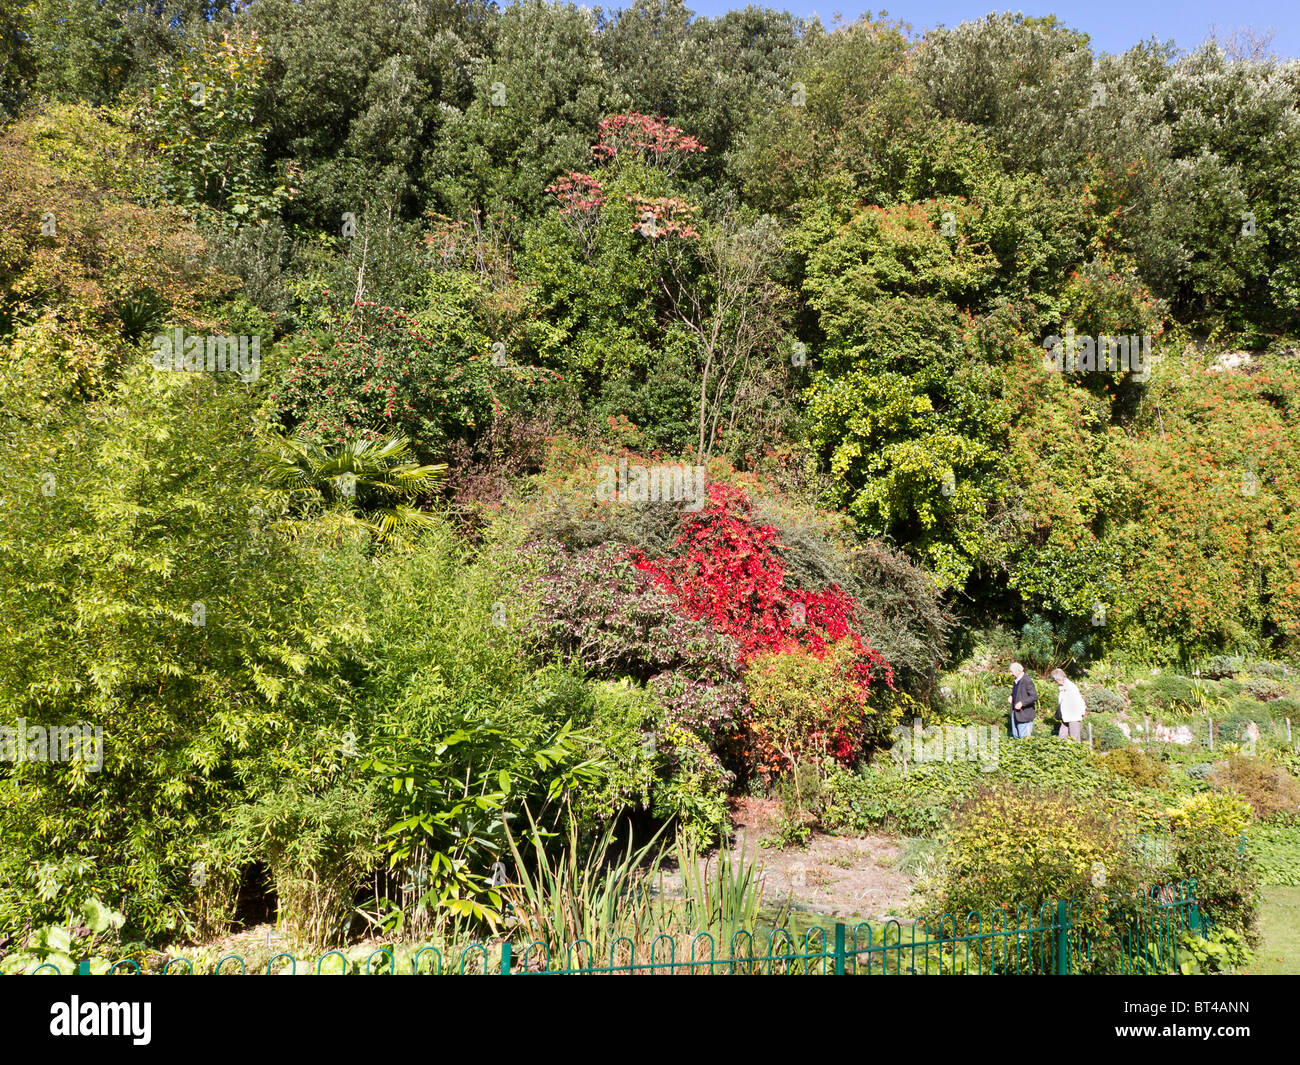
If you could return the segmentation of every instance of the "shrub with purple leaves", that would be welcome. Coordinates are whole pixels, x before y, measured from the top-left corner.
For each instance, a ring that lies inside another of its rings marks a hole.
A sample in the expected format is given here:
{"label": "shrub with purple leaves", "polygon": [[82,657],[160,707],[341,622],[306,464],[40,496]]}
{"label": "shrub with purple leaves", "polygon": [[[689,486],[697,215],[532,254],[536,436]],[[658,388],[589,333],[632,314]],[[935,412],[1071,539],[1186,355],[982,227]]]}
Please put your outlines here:
{"label": "shrub with purple leaves", "polygon": [[603,680],[629,676],[645,683],[667,710],[668,720],[694,731],[729,768],[736,764],[736,745],[747,708],[735,640],[715,632],[707,622],[681,616],[672,598],[655,587],[649,576],[637,570],[621,545],[607,544],[572,552],[552,542],[537,542],[526,549],[540,572],[528,594],[538,604],[529,627],[529,641],[540,655],[553,654]]}

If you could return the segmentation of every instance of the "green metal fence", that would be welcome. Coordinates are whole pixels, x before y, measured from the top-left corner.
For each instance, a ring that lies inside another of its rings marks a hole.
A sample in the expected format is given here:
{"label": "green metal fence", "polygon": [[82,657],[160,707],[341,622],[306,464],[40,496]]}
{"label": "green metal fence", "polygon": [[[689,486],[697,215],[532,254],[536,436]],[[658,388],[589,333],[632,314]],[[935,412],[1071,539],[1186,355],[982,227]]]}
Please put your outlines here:
{"label": "green metal fence", "polygon": [[[848,975],[1032,974],[1061,975],[1092,973],[1156,974],[1178,972],[1180,936],[1205,933],[1206,924],[1197,906],[1194,881],[1157,886],[1138,898],[1111,901],[1111,911],[1085,910],[1077,900],[1060,900],[1037,908],[968,913],[963,920],[947,913],[933,923],[921,919],[905,924],[897,920],[811,927],[800,936],[778,927],[762,935],[743,930],[716,938],[710,932],[681,937],[665,934],[640,942],[621,936],[599,951],[582,939],[553,952],[546,944],[476,943],[446,957],[437,946],[419,947],[399,965],[395,948],[374,949],[361,966],[336,949],[303,966],[289,953],[279,953],[266,962],[265,973],[346,974],[355,970],[364,974],[589,975],[607,974]],[[242,955],[227,954],[212,969],[218,975],[246,974],[250,969]],[[168,975],[193,974],[196,965],[190,958],[172,957],[156,970]],[[109,968],[114,976],[145,972],[136,960],[122,959]],[[59,973],[58,967],[46,963],[33,971]],[[87,962],[78,971],[89,973]]]}

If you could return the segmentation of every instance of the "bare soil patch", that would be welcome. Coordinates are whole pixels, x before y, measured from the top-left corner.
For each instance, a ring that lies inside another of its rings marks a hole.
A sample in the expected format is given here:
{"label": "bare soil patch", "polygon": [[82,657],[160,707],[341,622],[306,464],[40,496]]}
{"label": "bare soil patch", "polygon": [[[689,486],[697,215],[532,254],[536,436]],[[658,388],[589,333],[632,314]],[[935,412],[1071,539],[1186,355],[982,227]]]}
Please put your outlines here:
{"label": "bare soil patch", "polygon": [[878,836],[813,835],[806,847],[783,849],[761,847],[761,841],[773,833],[780,808],[776,801],[742,798],[733,809],[733,846],[754,859],[764,878],[764,903],[777,904],[789,898],[796,909],[824,916],[867,919],[914,916],[915,904],[909,899],[916,879],[896,868],[900,850],[898,841]]}

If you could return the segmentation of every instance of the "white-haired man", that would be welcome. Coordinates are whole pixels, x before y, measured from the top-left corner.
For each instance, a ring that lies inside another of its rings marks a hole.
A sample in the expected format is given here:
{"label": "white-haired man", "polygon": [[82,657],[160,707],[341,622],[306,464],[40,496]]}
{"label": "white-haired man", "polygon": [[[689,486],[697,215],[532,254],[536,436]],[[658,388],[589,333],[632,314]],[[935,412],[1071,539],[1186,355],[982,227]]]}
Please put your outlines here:
{"label": "white-haired man", "polygon": [[1026,674],[1022,665],[1018,662],[1012,662],[1008,670],[1014,679],[1013,690],[1009,700],[1011,707],[1011,731],[1013,738],[1026,738],[1031,735],[1038,696],[1033,680]]}
{"label": "white-haired man", "polygon": [[1081,723],[1086,710],[1084,700],[1076,685],[1068,679],[1063,670],[1058,667],[1052,671],[1051,677],[1059,685],[1058,710],[1060,721],[1059,737],[1064,738],[1068,737],[1075,741],[1081,741]]}

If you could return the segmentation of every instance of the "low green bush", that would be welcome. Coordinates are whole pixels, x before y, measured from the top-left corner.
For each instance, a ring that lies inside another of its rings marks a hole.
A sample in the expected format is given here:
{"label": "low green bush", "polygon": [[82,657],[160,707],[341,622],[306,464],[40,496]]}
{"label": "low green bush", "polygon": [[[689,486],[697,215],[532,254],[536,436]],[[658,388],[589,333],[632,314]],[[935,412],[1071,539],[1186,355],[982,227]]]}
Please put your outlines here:
{"label": "low green bush", "polygon": [[1089,712],[1094,714],[1105,713],[1118,713],[1127,708],[1123,697],[1109,688],[1099,687],[1091,690],[1085,694],[1085,704]]}
{"label": "low green bush", "polygon": [[[997,908],[1011,914],[1024,905],[1035,919],[1042,908],[1064,898],[1080,903],[1075,920],[1087,933],[1091,949],[1078,961],[1085,972],[1116,971],[1124,959],[1122,932],[1142,908],[1145,891],[1155,882],[1158,870],[1132,847],[1127,824],[1109,807],[1073,793],[1004,785],[982,788],[955,811],[940,899],[943,911],[961,915],[976,910],[988,920]],[[1046,965],[1046,958],[1030,962]]]}
{"label": "low green bush", "polygon": [[1287,674],[1287,667],[1280,663],[1264,660],[1250,664],[1250,673],[1255,676],[1277,680],[1283,679]]}
{"label": "low green bush", "polygon": [[930,778],[913,773],[905,777],[895,770],[866,768],[859,773],[837,770],[827,780],[828,802],[822,818],[825,828],[864,831],[885,827],[904,835],[931,835],[941,830],[947,822],[953,803],[975,781],[964,774]]}
{"label": "low green bush", "polygon": [[1108,721],[1102,723],[1100,729],[1096,731],[1094,741],[1098,750],[1104,752],[1122,748],[1129,746],[1131,742],[1128,736],[1114,723]]}
{"label": "low green bush", "polygon": [[1267,702],[1281,698],[1289,692],[1286,686],[1272,679],[1262,677],[1249,679],[1244,686],[1246,692],[1253,698],[1262,703]]}
{"label": "low green bush", "polygon": [[1270,701],[1267,708],[1277,722],[1289,717],[1292,721],[1293,728],[1300,728],[1300,699],[1287,696]]}
{"label": "low green bush", "polygon": [[1237,837],[1241,836],[1252,821],[1254,813],[1250,803],[1235,792],[1217,792],[1203,791],[1183,799],[1165,812],[1171,829],[1192,831],[1209,828]]}
{"label": "low green bush", "polygon": [[97,975],[106,974],[120,952],[120,932],[125,920],[122,914],[104,905],[98,898],[90,897],[63,922],[31,929],[19,946],[0,956],[0,975],[30,974],[43,965],[49,965],[65,976],[75,972],[79,961],[88,959],[91,973]]}
{"label": "low green bush", "polygon": [[627,809],[651,810],[658,819],[673,820],[705,842],[713,841],[727,822],[726,796],[731,779],[698,734],[673,720],[654,692],[624,677],[618,681],[597,681],[589,683],[590,700],[577,723],[585,725],[600,755],[601,773],[578,795],[573,807],[584,822],[608,822]]}
{"label": "low green bush", "polygon": [[1097,757],[1097,762],[1113,773],[1142,788],[1158,788],[1165,783],[1168,772],[1158,759],[1146,754],[1140,748],[1131,745],[1114,749]]}
{"label": "low green bush", "polygon": [[1203,690],[1192,679],[1174,674],[1163,674],[1140,683],[1129,691],[1129,696],[1134,710],[1139,713],[1159,713],[1183,716],[1189,713],[1199,705],[1198,699]]}
{"label": "low green bush", "polygon": [[1166,871],[1165,880],[1195,880],[1195,893],[1199,910],[1216,925],[1240,932],[1253,942],[1257,936],[1259,897],[1259,877],[1255,862],[1248,850],[1240,846],[1241,833],[1195,817],[1175,825],[1173,859]]}
{"label": "low green bush", "polygon": [[879,760],[855,773],[837,771],[825,783],[828,797],[823,820],[826,827],[865,831],[885,827],[905,835],[932,835],[947,825],[953,808],[984,784],[1008,784],[1049,789],[1066,788],[1082,797],[1127,809],[1139,823],[1157,821],[1162,806],[1155,792],[1144,791],[1096,762],[1086,744],[1063,742],[1054,736],[1046,735],[1023,740],[1000,740],[994,756],[984,761],[935,761],[909,765],[905,776],[900,765]]}
{"label": "low green bush", "polygon": [[1217,656],[1208,660],[1201,668],[1201,676],[1210,679],[1216,679],[1231,678],[1243,670],[1243,661],[1242,657],[1226,656]]}
{"label": "low green bush", "polygon": [[1225,928],[1215,928],[1206,936],[1191,932],[1182,932],[1179,942],[1179,955],[1182,960],[1179,967],[1181,975],[1206,975],[1230,972],[1249,964],[1252,956],[1245,938],[1238,932]]}
{"label": "low green bush", "polygon": [[1214,721],[1215,743],[1227,743],[1242,744],[1248,741],[1249,726],[1252,722],[1257,724],[1268,716],[1260,708],[1254,711],[1238,708],[1236,699],[1234,701],[1234,709],[1222,719]]}

